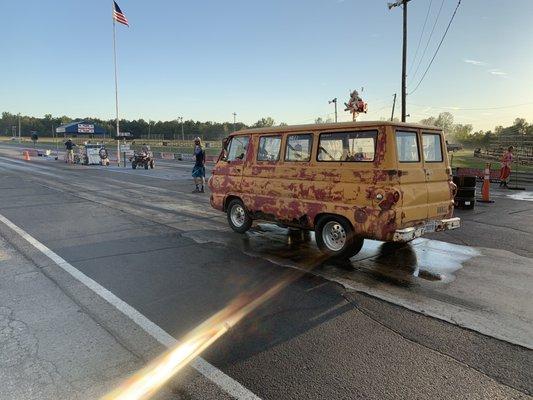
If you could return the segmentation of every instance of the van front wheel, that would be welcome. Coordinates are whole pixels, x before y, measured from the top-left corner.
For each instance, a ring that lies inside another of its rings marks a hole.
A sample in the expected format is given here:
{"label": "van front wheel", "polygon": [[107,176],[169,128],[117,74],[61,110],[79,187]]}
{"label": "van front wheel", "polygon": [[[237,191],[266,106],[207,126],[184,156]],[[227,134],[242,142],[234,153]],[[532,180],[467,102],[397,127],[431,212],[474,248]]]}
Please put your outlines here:
{"label": "van front wheel", "polygon": [[242,201],[238,199],[233,199],[230,203],[227,209],[227,218],[230,226],[235,232],[240,233],[244,233],[249,230],[252,224],[252,220],[248,214]]}
{"label": "van front wheel", "polygon": [[315,231],[316,241],[319,248],[322,252],[331,257],[337,259],[348,259],[357,254],[361,249],[365,240],[360,237],[356,237],[352,228],[348,222],[341,218],[331,217],[325,217],[320,220],[316,227]]}

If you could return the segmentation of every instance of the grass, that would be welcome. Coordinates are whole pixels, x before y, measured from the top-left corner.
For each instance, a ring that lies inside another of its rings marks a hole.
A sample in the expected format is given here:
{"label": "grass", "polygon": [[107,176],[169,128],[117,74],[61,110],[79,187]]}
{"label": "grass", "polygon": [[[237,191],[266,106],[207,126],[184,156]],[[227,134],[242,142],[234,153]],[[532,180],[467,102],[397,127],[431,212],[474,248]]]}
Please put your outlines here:
{"label": "grass", "polygon": [[[500,162],[495,160],[486,160],[479,158],[473,156],[473,150],[464,149],[456,152],[449,152],[450,163],[453,168],[457,167],[468,168],[484,169],[487,162],[491,162],[491,169],[500,169]],[[518,171],[523,172],[533,172],[533,166],[519,165],[513,164],[513,170],[517,169]]]}

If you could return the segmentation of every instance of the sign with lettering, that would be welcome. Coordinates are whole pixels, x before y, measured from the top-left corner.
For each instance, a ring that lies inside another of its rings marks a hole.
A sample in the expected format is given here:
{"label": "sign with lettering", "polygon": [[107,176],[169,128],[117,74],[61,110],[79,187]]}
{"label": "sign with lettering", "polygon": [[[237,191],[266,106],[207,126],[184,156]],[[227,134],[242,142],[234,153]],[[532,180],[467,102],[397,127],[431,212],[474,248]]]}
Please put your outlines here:
{"label": "sign with lettering", "polygon": [[94,125],[92,124],[78,124],[78,133],[93,134],[94,134]]}

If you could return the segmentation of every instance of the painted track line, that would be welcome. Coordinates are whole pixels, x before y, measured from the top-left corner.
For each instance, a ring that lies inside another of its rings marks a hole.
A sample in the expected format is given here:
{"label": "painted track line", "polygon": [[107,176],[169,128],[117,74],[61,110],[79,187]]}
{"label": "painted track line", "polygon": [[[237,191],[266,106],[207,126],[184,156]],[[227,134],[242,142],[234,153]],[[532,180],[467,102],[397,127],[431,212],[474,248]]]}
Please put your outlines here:
{"label": "painted track line", "polygon": [[[133,321],[147,333],[160,343],[166,347],[173,347],[178,341],[165,331],[134,308],[95,281],[84,274],[61,257],[1,214],[0,215],[0,221],[14,231],[34,247],[50,259],[57,265],[109,303]],[[261,400],[260,398],[238,382],[202,358],[197,356],[190,364],[193,368],[228,394],[239,400]]]}

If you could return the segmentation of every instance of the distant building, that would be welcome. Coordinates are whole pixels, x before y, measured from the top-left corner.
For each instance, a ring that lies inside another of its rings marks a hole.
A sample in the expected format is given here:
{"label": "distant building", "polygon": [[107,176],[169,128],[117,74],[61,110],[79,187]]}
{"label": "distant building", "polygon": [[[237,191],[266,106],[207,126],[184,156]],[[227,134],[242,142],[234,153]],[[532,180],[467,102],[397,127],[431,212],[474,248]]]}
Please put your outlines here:
{"label": "distant building", "polygon": [[91,122],[82,121],[78,121],[62,125],[56,128],[56,133],[66,135],[64,136],[72,135],[70,136],[86,135],[90,136],[97,135],[97,136],[106,134],[106,130],[99,125],[95,124]]}

